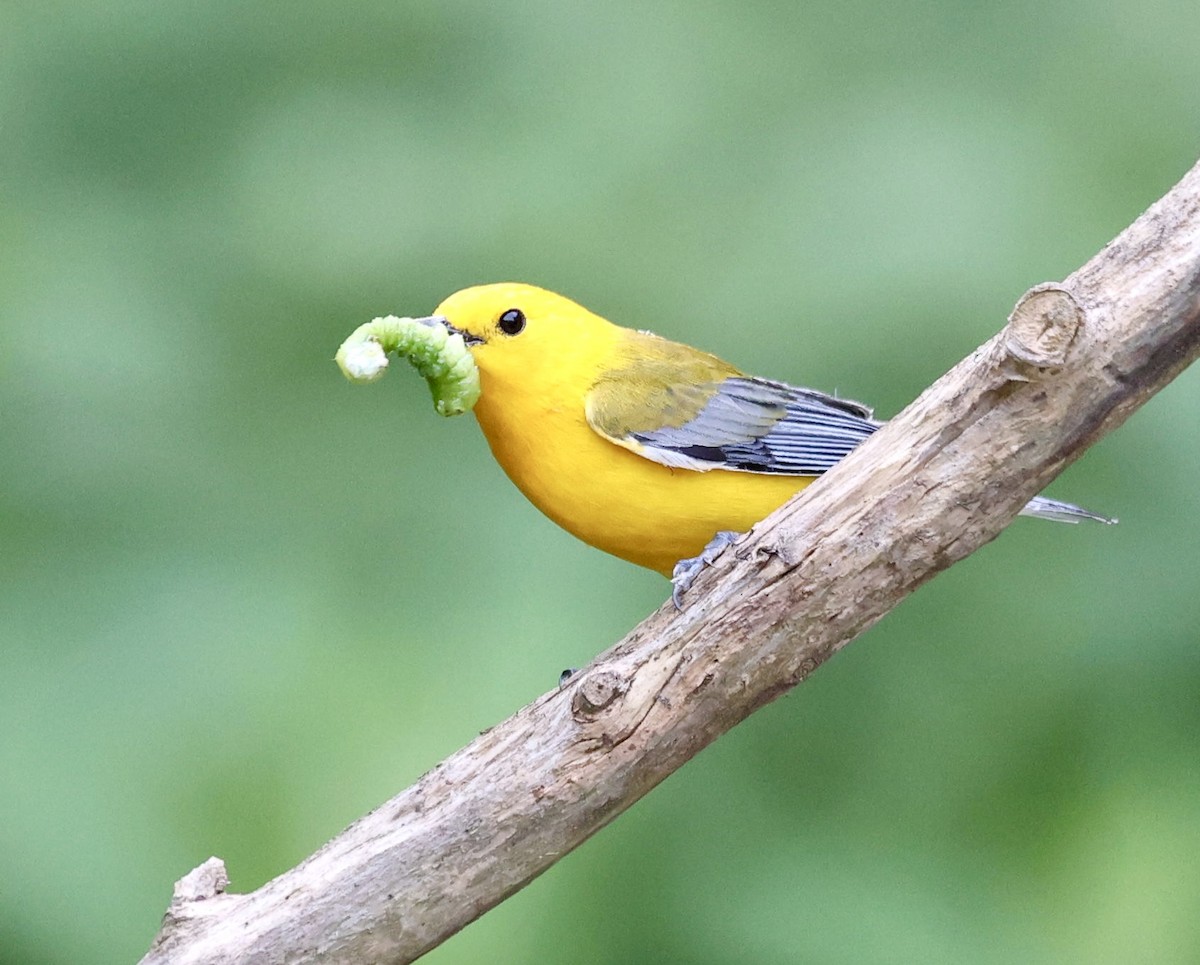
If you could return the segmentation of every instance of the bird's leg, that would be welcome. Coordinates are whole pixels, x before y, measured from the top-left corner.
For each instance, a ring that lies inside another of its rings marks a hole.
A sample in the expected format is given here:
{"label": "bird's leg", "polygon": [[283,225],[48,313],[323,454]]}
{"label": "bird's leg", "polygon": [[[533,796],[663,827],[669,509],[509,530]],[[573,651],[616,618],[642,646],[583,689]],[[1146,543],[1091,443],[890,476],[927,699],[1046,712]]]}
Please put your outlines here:
{"label": "bird's leg", "polygon": [[738,541],[743,534],[733,531],[719,531],[708,543],[698,556],[680,560],[674,565],[671,580],[673,586],[672,600],[678,611],[682,609],[682,596],[691,586],[704,567],[713,563],[722,550]]}

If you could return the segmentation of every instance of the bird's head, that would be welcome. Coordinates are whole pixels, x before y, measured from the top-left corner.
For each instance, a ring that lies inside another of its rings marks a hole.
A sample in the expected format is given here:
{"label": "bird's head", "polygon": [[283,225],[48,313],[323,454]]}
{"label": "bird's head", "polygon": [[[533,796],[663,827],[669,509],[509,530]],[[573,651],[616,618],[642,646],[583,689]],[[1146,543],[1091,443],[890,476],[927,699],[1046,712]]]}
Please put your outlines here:
{"label": "bird's head", "polygon": [[486,397],[489,383],[544,389],[584,375],[604,357],[606,348],[619,337],[620,329],[567,298],[532,285],[506,282],[466,288],[448,297],[436,309],[433,317],[462,335],[480,371]]}

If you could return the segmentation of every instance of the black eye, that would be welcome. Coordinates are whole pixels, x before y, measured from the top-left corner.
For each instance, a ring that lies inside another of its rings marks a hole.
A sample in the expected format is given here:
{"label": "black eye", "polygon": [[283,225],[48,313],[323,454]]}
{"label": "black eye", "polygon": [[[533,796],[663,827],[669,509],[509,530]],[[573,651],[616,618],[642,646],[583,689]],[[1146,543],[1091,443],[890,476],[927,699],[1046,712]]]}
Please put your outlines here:
{"label": "black eye", "polygon": [[526,324],[526,318],[523,312],[519,309],[514,308],[506,311],[499,317],[498,324],[500,329],[506,334],[512,336],[519,334],[524,328]]}

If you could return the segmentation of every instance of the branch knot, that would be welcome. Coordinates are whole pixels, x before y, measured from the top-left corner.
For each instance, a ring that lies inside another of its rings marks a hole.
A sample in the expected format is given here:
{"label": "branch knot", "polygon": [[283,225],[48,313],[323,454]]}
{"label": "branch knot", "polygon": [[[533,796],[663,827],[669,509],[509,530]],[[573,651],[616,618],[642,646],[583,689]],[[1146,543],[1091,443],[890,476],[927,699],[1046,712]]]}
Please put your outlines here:
{"label": "branch knot", "polygon": [[1067,354],[1084,320],[1084,311],[1067,288],[1057,283],[1043,283],[1028,290],[1020,299],[1009,317],[1002,344],[1008,358],[1020,364],[1022,381],[1062,366],[1066,360]]}
{"label": "branch knot", "polygon": [[628,681],[620,675],[609,670],[598,670],[590,673],[580,682],[572,699],[572,712],[575,719],[581,723],[592,720],[628,689]]}

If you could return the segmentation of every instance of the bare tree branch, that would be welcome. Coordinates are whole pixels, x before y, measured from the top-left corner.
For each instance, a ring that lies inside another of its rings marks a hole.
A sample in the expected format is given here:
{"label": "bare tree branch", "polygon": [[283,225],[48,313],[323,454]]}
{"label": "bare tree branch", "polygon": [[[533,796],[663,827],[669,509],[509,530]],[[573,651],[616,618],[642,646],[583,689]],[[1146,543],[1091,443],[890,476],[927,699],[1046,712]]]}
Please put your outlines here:
{"label": "bare tree branch", "polygon": [[839,466],[767,520],[699,579],[682,614],[664,606],[572,680],[489,730],[297,866],[249,895],[225,894],[224,866],[214,858],[179,882],[161,931],[142,963],[410,962],[519,889],[599,829],[734,724],[795,685],[927,579],[995,537],[1036,492],[1188,365],[1200,351],[1200,169],[1198,164],[1173,190],[1064,283],[1039,286],[1023,296],[1004,330],[949,372]]}

